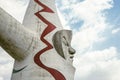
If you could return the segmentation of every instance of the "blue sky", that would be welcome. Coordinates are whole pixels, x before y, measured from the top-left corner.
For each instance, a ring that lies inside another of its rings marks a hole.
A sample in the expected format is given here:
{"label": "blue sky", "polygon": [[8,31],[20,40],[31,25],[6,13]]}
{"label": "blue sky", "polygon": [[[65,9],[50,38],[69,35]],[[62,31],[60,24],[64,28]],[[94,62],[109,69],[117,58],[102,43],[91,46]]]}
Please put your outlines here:
{"label": "blue sky", "polygon": [[113,8],[112,8],[109,10],[108,11],[109,16],[108,14],[107,17],[109,22],[113,22],[114,24],[119,25],[120,23],[118,21],[120,20],[117,18],[120,18],[120,14],[119,16],[120,10],[119,11],[120,5],[120,1],[118,0],[112,0],[114,1],[113,5],[114,4]]}
{"label": "blue sky", "polygon": [[[119,78],[120,72],[120,42],[119,44],[120,38],[120,22],[119,24],[120,18],[120,0],[56,0],[56,3],[60,19],[64,28],[67,29],[72,29],[73,31],[73,36],[72,45],[76,50],[77,51],[75,55],[74,61],[74,65],[76,68],[75,80],[120,80],[120,76]],[[0,6],[19,21],[22,22],[29,0],[0,0]],[[14,60],[4,51],[0,47],[0,80],[10,80],[10,77]],[[9,72],[7,73],[4,72]]]}

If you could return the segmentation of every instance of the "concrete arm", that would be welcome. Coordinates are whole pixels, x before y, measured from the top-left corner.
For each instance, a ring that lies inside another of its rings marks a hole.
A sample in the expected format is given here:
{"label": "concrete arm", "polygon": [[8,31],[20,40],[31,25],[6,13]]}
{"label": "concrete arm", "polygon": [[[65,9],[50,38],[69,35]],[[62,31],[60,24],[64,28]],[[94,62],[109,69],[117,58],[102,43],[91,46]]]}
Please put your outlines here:
{"label": "concrete arm", "polygon": [[21,24],[11,16],[2,9],[0,7],[0,46],[2,46],[2,48],[6,50],[13,58],[19,61],[24,59],[28,54],[29,53],[28,50],[30,46],[32,41],[33,41],[33,37],[37,36],[31,31],[27,29]]}

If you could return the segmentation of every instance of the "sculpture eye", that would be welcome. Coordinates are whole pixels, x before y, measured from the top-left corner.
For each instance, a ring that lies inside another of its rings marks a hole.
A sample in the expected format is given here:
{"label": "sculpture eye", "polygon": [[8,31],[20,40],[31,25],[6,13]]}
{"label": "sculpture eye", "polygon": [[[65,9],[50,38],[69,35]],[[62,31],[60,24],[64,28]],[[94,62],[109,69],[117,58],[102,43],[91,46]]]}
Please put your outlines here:
{"label": "sculpture eye", "polygon": [[67,41],[65,36],[64,35],[62,40],[63,42],[66,46],[70,46],[69,45],[68,41]]}

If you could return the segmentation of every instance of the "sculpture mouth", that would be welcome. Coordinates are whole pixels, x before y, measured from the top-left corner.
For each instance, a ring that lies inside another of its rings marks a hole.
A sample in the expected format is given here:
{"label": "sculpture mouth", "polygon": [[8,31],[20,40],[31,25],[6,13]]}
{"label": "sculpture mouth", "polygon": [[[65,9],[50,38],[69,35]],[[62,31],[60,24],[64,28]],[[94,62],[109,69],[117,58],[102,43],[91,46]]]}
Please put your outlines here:
{"label": "sculpture mouth", "polygon": [[75,56],[70,56],[70,59],[73,59],[74,57]]}

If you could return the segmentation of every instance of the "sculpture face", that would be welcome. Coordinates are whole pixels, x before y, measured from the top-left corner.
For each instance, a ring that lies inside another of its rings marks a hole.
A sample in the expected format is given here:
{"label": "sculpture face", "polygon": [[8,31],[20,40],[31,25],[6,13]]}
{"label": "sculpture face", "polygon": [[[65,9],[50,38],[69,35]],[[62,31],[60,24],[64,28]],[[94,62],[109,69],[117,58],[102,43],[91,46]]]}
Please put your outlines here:
{"label": "sculpture face", "polygon": [[65,59],[69,62],[72,62],[73,60],[74,55],[75,51],[71,46],[72,32],[69,30],[61,30],[57,32],[56,32],[53,37],[53,44],[56,50],[59,54],[59,55]]}

